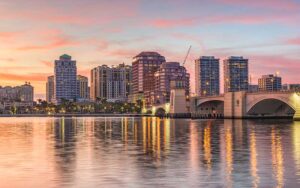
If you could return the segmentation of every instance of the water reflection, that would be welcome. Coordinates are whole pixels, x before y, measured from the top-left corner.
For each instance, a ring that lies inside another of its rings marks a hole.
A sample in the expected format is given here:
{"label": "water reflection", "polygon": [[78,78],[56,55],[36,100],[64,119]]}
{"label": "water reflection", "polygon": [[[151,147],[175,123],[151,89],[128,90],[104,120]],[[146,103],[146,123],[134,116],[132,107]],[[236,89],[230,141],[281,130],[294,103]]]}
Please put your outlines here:
{"label": "water reflection", "polygon": [[0,187],[59,187],[63,186],[82,187],[111,186],[127,186],[146,187],[150,186],[169,187],[201,187],[205,186],[220,187],[272,187],[299,187],[300,181],[300,123],[287,121],[253,121],[231,120],[206,121],[202,120],[174,120],[149,117],[137,118],[124,118],[4,118],[0,119]]}

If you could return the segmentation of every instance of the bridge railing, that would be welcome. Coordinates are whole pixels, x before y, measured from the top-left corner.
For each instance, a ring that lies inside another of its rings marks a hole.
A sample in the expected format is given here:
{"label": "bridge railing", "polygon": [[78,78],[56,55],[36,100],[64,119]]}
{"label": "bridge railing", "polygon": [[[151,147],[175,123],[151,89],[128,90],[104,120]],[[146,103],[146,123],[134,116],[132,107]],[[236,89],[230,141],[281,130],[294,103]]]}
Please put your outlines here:
{"label": "bridge railing", "polygon": [[251,92],[247,92],[247,94],[283,94],[294,93],[297,91],[286,90],[282,90],[280,91],[261,91]]}

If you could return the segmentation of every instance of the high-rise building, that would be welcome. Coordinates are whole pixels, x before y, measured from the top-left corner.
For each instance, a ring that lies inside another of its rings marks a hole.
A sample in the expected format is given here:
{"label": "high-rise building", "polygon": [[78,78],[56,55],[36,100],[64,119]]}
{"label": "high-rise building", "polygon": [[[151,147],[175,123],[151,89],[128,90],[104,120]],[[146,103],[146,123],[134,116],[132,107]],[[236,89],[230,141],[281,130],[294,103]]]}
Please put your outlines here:
{"label": "high-rise building", "polygon": [[224,60],[224,91],[227,92],[247,91],[248,89],[248,59],[244,59],[243,57],[236,57],[232,56],[227,59]]}
{"label": "high-rise building", "polygon": [[77,75],[77,100],[85,100],[89,99],[89,94],[88,79],[87,77],[79,75]]}
{"label": "high-rise building", "polygon": [[170,102],[171,82],[174,81],[181,80],[181,82],[184,82],[185,95],[188,96],[190,87],[189,80],[190,76],[185,67],[180,65],[180,63],[176,62],[165,62],[160,65],[159,69],[155,72],[154,77],[154,83],[155,85],[154,92],[151,92],[150,104],[162,104]]}
{"label": "high-rise building", "polygon": [[212,56],[201,56],[200,58],[195,60],[195,82],[196,94],[200,96],[210,96],[219,95],[220,91],[220,78],[219,73],[220,75],[219,68],[219,60]]}
{"label": "high-rise building", "polygon": [[126,101],[128,96],[131,92],[132,70],[131,66],[130,66],[123,64],[119,64],[121,65],[110,67],[106,65],[99,66],[91,70],[91,84],[90,95],[92,100],[103,99],[105,99],[109,101]]}
{"label": "high-rise building", "polygon": [[19,90],[20,100],[23,102],[30,102],[34,101],[34,89],[31,85],[30,82],[25,82],[25,84],[20,86]]}
{"label": "high-rise building", "polygon": [[164,56],[161,56],[159,53],[155,52],[142,52],[133,58],[132,67],[132,97],[131,97],[133,102],[138,98],[137,96],[143,95],[144,100],[145,98],[146,103],[151,101],[150,100],[151,92],[153,92],[155,87],[154,82],[154,74],[159,68],[162,63],[166,61]]}
{"label": "high-rise building", "polygon": [[59,103],[60,103],[62,99],[74,101],[76,99],[77,91],[77,72],[76,61],[72,60],[71,56],[65,54],[61,56],[60,56],[59,60],[55,60],[54,77],[54,103],[58,104]]}
{"label": "high-rise building", "polygon": [[50,103],[50,101],[51,103],[54,97],[54,76],[52,76],[54,75],[50,76],[47,78],[46,89],[46,101]]}
{"label": "high-rise building", "polygon": [[282,81],[281,77],[280,77],[276,75],[271,74],[269,75],[264,75],[260,78],[258,79],[259,91],[280,91],[282,89],[282,85],[281,81]]}

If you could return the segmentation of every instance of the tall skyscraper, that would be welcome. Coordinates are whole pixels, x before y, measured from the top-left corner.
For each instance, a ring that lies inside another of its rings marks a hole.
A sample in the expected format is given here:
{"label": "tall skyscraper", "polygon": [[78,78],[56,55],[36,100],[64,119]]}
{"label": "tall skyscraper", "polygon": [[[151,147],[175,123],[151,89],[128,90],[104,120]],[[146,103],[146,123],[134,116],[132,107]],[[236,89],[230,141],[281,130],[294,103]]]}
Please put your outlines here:
{"label": "tall skyscraper", "polygon": [[99,66],[91,70],[91,84],[90,95],[92,100],[102,99],[106,99],[109,101],[126,101],[128,96],[131,92],[132,70],[131,66],[120,64],[121,65],[110,67],[106,65]]}
{"label": "tall skyscraper", "polygon": [[259,91],[280,91],[282,89],[282,85],[281,81],[282,81],[281,77],[280,77],[276,75],[271,74],[269,75],[264,75],[260,78],[258,79]]}
{"label": "tall skyscraper", "polygon": [[236,57],[232,56],[227,59],[224,60],[224,91],[227,92],[247,91],[248,89],[248,59],[244,59],[243,57]]}
{"label": "tall skyscraper", "polygon": [[212,56],[201,56],[200,58],[195,60],[195,82],[196,94],[199,96],[208,96],[219,95],[220,85],[220,78],[219,73],[220,75],[219,68],[219,60]]}
{"label": "tall skyscraper", "polygon": [[77,72],[76,61],[72,60],[71,56],[65,54],[61,56],[60,56],[59,60],[55,60],[55,64],[54,73],[55,71],[54,78],[54,103],[59,104],[63,98],[64,99],[73,101],[76,99],[77,91]]}
{"label": "tall skyscraper", "polygon": [[47,78],[46,89],[46,100],[48,103],[52,102],[54,95],[54,76],[52,76],[54,75],[50,76]]}
{"label": "tall skyscraper", "polygon": [[89,94],[88,79],[87,77],[79,75],[77,75],[77,100],[85,100],[89,99]]}
{"label": "tall skyscraper", "polygon": [[132,97],[131,97],[133,102],[134,101],[139,97],[136,96],[142,95],[145,100],[146,103],[149,103],[150,101],[151,92],[153,92],[155,87],[154,80],[154,74],[159,68],[162,63],[166,61],[164,56],[161,56],[159,53],[155,52],[142,52],[133,58],[132,67]]}
{"label": "tall skyscraper", "polygon": [[190,76],[185,67],[181,66],[180,63],[176,62],[165,62],[160,65],[159,69],[155,72],[154,77],[154,81],[155,87],[154,92],[151,93],[151,99],[150,103],[153,104],[161,104],[168,103],[170,102],[171,82],[179,80],[184,83],[185,95],[188,96],[190,87],[189,80]]}

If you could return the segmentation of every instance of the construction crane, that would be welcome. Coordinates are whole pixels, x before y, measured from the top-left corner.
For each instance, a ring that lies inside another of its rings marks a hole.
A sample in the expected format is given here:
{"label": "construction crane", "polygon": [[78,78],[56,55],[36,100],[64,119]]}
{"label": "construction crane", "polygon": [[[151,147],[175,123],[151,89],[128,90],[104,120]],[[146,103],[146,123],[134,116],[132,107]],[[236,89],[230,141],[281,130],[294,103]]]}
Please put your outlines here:
{"label": "construction crane", "polygon": [[183,67],[185,64],[187,59],[190,52],[192,46],[190,45],[184,60],[183,63]]}

